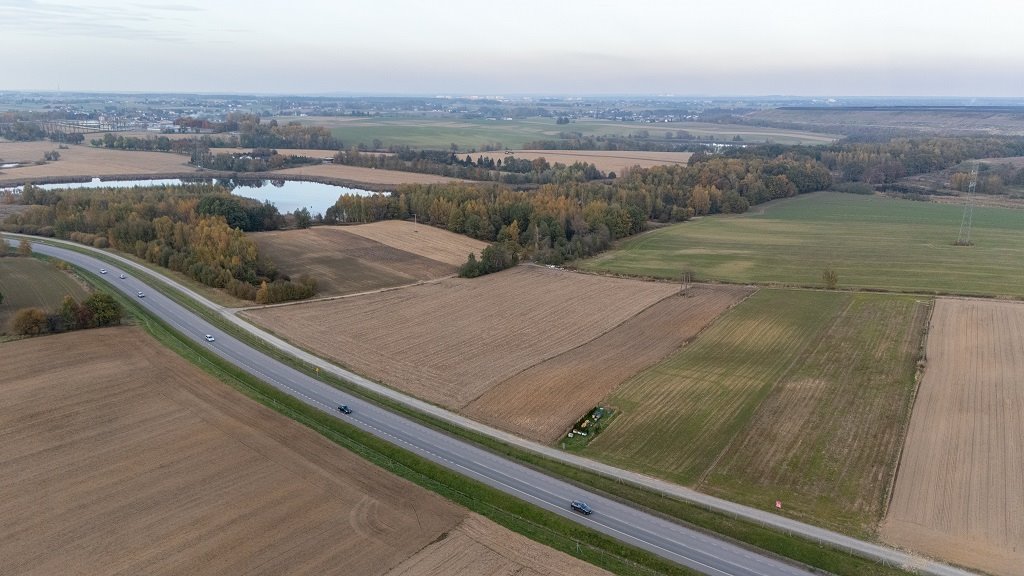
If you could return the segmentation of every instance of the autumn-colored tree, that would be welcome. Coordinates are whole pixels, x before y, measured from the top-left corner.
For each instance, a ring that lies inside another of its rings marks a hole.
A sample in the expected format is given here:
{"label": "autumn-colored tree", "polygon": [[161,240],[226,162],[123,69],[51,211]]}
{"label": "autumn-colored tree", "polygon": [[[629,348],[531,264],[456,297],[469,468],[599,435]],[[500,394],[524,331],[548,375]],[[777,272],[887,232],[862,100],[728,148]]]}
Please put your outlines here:
{"label": "autumn-colored tree", "polygon": [[30,242],[26,239],[22,239],[19,244],[17,253],[21,256],[32,256],[32,247]]}
{"label": "autumn-colored tree", "polygon": [[12,320],[11,325],[14,332],[21,335],[34,335],[41,334],[47,331],[49,324],[47,314],[42,309],[36,308],[25,308],[17,311]]}

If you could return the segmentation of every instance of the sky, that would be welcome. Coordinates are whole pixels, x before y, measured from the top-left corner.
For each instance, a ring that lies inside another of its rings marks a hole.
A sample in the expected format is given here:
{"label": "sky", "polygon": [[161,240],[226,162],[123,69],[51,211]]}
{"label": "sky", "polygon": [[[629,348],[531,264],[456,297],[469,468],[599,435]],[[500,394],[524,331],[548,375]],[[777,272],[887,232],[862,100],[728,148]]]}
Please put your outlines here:
{"label": "sky", "polygon": [[651,95],[937,96],[1024,97],[1024,3],[1020,0],[927,1],[921,0],[676,0],[520,0],[507,2],[454,0],[288,0],[280,2],[244,0],[0,0],[0,90],[27,90],[319,94],[513,95],[520,94],[585,95],[620,94]]}

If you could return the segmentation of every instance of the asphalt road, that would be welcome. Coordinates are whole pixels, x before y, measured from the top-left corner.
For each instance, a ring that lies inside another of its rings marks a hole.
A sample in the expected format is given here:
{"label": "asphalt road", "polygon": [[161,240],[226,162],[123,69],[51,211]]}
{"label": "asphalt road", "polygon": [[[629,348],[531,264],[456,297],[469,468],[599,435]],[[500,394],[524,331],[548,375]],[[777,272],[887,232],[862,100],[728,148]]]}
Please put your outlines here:
{"label": "asphalt road", "polygon": [[[132,269],[118,267],[80,253],[48,245],[34,244],[35,252],[57,257],[98,274],[101,268],[109,271],[100,277],[172,326],[186,337],[207,346],[214,352],[249,373],[320,410],[346,420],[358,427],[446,467],[624,542],[645,549],[671,561],[709,575],[765,576],[808,575],[812,572],[701,532],[687,528],[598,495],[498,456],[349,395],[297,371],[221,332],[209,323],[131,275]],[[595,511],[587,516],[570,511],[568,504],[575,499],[586,500]],[[354,410],[352,415],[342,415],[337,410],[338,404],[347,404]],[[215,342],[205,342],[205,334],[215,335]],[[118,278],[123,272],[127,279]]]}

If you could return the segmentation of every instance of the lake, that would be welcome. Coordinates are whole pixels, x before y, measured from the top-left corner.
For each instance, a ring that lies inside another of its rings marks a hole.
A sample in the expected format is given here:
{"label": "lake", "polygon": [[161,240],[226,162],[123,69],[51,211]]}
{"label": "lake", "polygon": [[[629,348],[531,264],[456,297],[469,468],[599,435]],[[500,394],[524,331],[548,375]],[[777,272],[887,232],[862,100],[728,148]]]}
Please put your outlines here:
{"label": "lake", "polygon": [[285,180],[246,180],[235,182],[228,180],[208,180],[157,179],[135,180],[111,180],[103,181],[95,178],[89,182],[50,184],[40,185],[43,189],[99,188],[103,187],[126,188],[141,186],[168,185],[180,185],[197,181],[209,183],[214,181],[232,189],[233,194],[262,201],[268,201],[275,205],[281,213],[292,212],[303,207],[307,207],[312,215],[323,214],[327,208],[333,205],[342,194],[351,194],[365,196],[372,195],[376,192],[341,186],[313,182]]}

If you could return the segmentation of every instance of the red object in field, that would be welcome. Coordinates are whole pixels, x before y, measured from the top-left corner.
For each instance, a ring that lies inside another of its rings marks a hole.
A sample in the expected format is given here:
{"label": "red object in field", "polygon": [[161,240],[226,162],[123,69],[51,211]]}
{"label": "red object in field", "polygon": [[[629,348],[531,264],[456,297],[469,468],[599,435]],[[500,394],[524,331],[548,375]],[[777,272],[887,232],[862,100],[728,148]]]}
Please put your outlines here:
{"label": "red object in field", "polygon": [[776,508],[778,509],[782,509],[782,504],[781,500],[776,500],[775,505]]}

